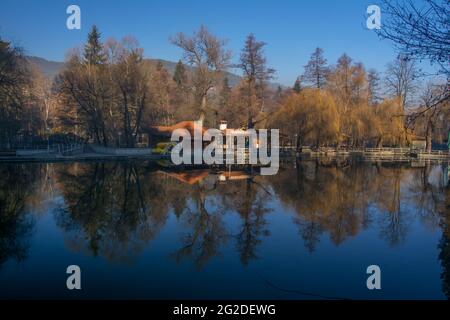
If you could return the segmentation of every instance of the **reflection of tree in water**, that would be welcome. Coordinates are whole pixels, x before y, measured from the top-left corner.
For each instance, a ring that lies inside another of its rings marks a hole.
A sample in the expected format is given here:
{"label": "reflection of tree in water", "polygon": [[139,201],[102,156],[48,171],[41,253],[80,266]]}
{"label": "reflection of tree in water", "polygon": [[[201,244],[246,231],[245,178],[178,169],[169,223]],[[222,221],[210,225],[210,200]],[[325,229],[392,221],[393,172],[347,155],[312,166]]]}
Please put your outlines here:
{"label": "reflection of tree in water", "polygon": [[34,188],[39,184],[42,172],[39,165],[33,165],[33,169],[30,171],[30,165],[14,164],[2,164],[0,168],[0,266],[9,259],[14,259],[18,261],[22,261],[26,259],[29,246],[29,242],[34,225],[34,220],[32,216],[25,211],[29,202],[32,201]]}
{"label": "reflection of tree in water", "polygon": [[[62,167],[58,174],[61,190],[64,195],[66,204],[57,214],[58,224],[65,230],[70,232],[72,237],[70,244],[76,249],[91,252],[95,255],[100,255],[112,260],[127,260],[142,251],[147,242],[157,234],[164,224],[173,198],[182,198],[183,193],[179,184],[171,183],[148,170],[143,166],[135,166],[132,162],[115,163],[75,164]],[[175,211],[180,209],[181,200],[177,199]]]}
{"label": "reflection of tree in water", "polygon": [[[266,223],[263,215],[268,211],[266,207],[267,191],[250,176],[242,180],[235,181],[219,184],[214,174],[209,177],[197,182],[194,187],[193,200],[195,204],[185,217],[185,221],[190,230],[183,238],[184,246],[176,254],[177,259],[192,258],[197,267],[203,267],[211,258],[219,253],[220,247],[230,240],[236,240],[237,248],[243,264],[247,264],[252,259],[257,258],[256,249],[261,242],[261,237],[269,234],[265,227]],[[242,220],[242,224],[237,234],[232,234],[223,221],[223,215],[227,212],[237,212]],[[234,172],[235,176],[245,176],[245,173]]]}
{"label": "reflection of tree in water", "polygon": [[306,249],[310,252],[314,252],[316,245],[320,240],[320,236],[323,230],[320,224],[314,220],[310,220],[310,221],[298,218],[296,217],[295,222],[299,227],[300,233],[304,242]]}
{"label": "reflection of tree in water", "polygon": [[410,224],[413,218],[412,212],[401,203],[405,202],[406,192],[402,192],[402,185],[404,181],[406,169],[400,164],[384,164],[383,167],[377,165],[377,174],[373,178],[373,182],[367,182],[376,184],[374,196],[372,200],[377,208],[380,214],[378,219],[380,232],[380,237],[388,242],[392,246],[400,244],[404,242]]}
{"label": "reflection of tree in water", "polygon": [[262,198],[258,198],[253,205],[253,206],[245,204],[240,212],[242,219],[242,224],[241,229],[237,236],[237,247],[243,264],[246,265],[253,259],[258,259],[257,248],[262,242],[262,236],[269,236],[269,231],[266,227],[267,223],[264,216],[268,211]]}
{"label": "reflection of tree in water", "polygon": [[357,166],[349,166],[342,168],[332,163],[324,167],[316,162],[298,162],[295,168],[288,168],[279,172],[278,176],[272,178],[271,182],[277,195],[284,204],[294,209],[298,214],[294,221],[298,225],[308,251],[314,251],[321,233],[326,230],[335,244],[341,244],[347,237],[355,235],[368,224],[369,218],[368,212],[369,198],[371,190],[364,181],[372,174],[371,168],[364,168]]}
{"label": "reflection of tree in water", "polygon": [[413,171],[411,181],[408,186],[409,196],[407,201],[414,204],[421,221],[432,228],[435,228],[439,226],[441,219],[442,207],[445,201],[444,187],[441,181],[430,181],[431,180],[432,167],[430,163],[425,163],[424,168],[418,168]]}
{"label": "reflection of tree in water", "polygon": [[439,255],[439,259],[441,263],[442,269],[441,277],[442,281],[442,289],[447,298],[450,299],[450,186],[447,186],[445,192],[445,200],[444,205],[442,208],[442,216],[443,218],[441,222],[443,230],[443,234],[439,244],[440,253]]}
{"label": "reflection of tree in water", "polygon": [[213,213],[208,212],[206,205],[206,186],[201,182],[193,186],[193,200],[194,204],[187,213],[184,218],[185,223],[190,227],[190,231],[183,236],[183,246],[176,253],[177,262],[187,258],[192,258],[195,264],[200,268],[206,264],[209,259],[215,256],[219,253],[219,247],[225,243],[227,239],[227,234],[220,213],[217,212]]}
{"label": "reflection of tree in water", "polygon": [[269,235],[265,215],[270,211],[267,207],[267,203],[271,196],[270,192],[260,183],[257,181],[257,177],[250,177],[243,181],[228,184],[218,190],[221,196],[223,205],[225,210],[232,210],[238,213],[242,222],[237,234],[235,236],[237,243],[237,249],[240,255],[241,261],[245,266],[253,259],[257,259],[257,248],[262,242],[262,237]]}
{"label": "reflection of tree in water", "polygon": [[[362,163],[353,163],[343,166],[337,162],[323,163],[310,161],[306,162],[298,162],[295,167],[286,167],[276,176],[268,178],[281,202],[294,209],[297,215],[293,220],[298,226],[306,248],[312,252],[319,241],[322,233],[327,232],[334,243],[338,245],[347,238],[356,234],[376,221],[380,236],[391,245],[397,245],[404,241],[410,224],[415,217],[434,227],[438,226],[437,222],[441,216],[437,210],[442,202],[442,186],[433,186],[428,182],[429,168],[408,168],[401,164],[378,163],[374,164]],[[412,209],[412,205],[419,209]]]}
{"label": "reflection of tree in water", "polygon": [[[442,268],[441,278],[442,280],[442,289],[446,297],[450,299],[450,185],[443,185],[443,179],[431,179],[433,166],[427,162],[423,168],[419,168],[413,171],[411,181],[408,187],[409,193],[408,201],[413,203],[422,222],[431,228],[441,227],[442,231],[442,235],[438,247],[440,251],[439,258]],[[446,164],[441,170],[445,175]],[[440,168],[434,167],[435,170]]]}
{"label": "reflection of tree in water", "polygon": [[[352,164],[346,167],[335,163],[298,162],[296,167],[284,167],[277,176],[261,177],[249,176],[245,179],[219,183],[216,175],[208,171],[176,172],[162,173],[128,163],[104,164],[76,164],[62,167],[58,172],[59,181],[66,200],[66,207],[58,213],[58,224],[74,236],[73,243],[90,252],[113,259],[122,259],[140,252],[164,225],[170,210],[185,224],[180,248],[174,253],[178,262],[188,258],[200,269],[213,257],[219,255],[222,247],[231,241],[235,242],[237,251],[244,266],[258,257],[258,247],[269,233],[266,218],[273,191],[283,204],[294,209],[296,213],[294,221],[298,226],[306,248],[312,252],[325,231],[336,246],[370,226],[376,227],[380,232],[380,237],[392,245],[399,245],[407,234],[409,224],[415,217],[430,226],[448,228],[448,222],[442,219],[448,211],[448,192],[445,199],[441,186],[429,182],[429,168],[409,168],[399,165],[377,164]],[[448,293],[449,281],[449,243],[447,230],[440,244],[444,291]],[[238,229],[231,230],[224,219],[225,214],[237,213],[241,220]]]}
{"label": "reflection of tree in water", "polygon": [[[353,164],[349,167],[340,168],[336,165],[321,166],[313,162],[299,162],[295,168],[285,168],[278,175],[269,179],[277,195],[282,202],[296,211],[297,215],[294,221],[298,224],[307,249],[313,251],[323,232],[328,232],[332,240],[337,244],[354,234],[376,222],[382,239],[386,240],[391,246],[401,244],[407,234],[409,225],[415,217],[431,228],[442,228],[443,235],[439,245],[440,252],[439,259],[443,268],[442,275],[443,291],[450,299],[450,186],[443,186],[441,182],[430,181],[432,165],[428,163],[424,167],[413,168],[398,164]],[[376,213],[376,220],[373,213]]]}
{"label": "reflection of tree in water", "polygon": [[[57,171],[59,187],[65,198],[65,205],[56,212],[57,224],[67,232],[69,244],[75,249],[106,257],[113,260],[126,260],[140,252],[143,248],[159,231],[164,225],[170,210],[188,227],[182,239],[182,246],[175,254],[178,261],[187,258],[192,259],[197,266],[201,267],[220,252],[220,247],[226,243],[228,239],[236,239],[241,258],[244,263],[256,257],[255,248],[261,242],[259,238],[268,232],[264,228],[265,198],[267,193],[262,186],[258,186],[253,180],[219,184],[216,175],[204,170],[172,172],[155,172],[152,168],[124,163],[93,163],[61,165]],[[224,223],[223,215],[226,210],[232,210],[239,213],[243,222],[242,229],[238,235],[232,235]]]}

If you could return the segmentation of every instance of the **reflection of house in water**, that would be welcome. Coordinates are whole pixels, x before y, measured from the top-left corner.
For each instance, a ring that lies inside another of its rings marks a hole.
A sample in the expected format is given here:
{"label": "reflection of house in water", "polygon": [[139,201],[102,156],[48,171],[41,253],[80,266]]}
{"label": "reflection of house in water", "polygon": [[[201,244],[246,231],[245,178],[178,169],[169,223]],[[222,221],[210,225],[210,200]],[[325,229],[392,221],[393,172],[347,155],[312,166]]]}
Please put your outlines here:
{"label": "reflection of house in water", "polygon": [[250,175],[243,171],[219,171],[218,173],[217,171],[218,179],[220,182],[224,182],[228,180],[244,180],[249,179],[252,177]]}
{"label": "reflection of house in water", "polygon": [[167,171],[161,170],[161,172],[183,183],[191,185],[202,182],[210,183],[214,184],[218,182],[222,183],[227,181],[244,180],[252,178],[247,172],[243,171],[212,171],[208,169],[202,170],[189,170],[180,172],[176,171]]}
{"label": "reflection of house in water", "polygon": [[179,172],[161,171],[162,172],[166,174],[166,175],[176,179],[177,180],[184,183],[191,185],[195,184],[203,180],[209,175],[210,171],[208,170],[190,170],[188,171]]}

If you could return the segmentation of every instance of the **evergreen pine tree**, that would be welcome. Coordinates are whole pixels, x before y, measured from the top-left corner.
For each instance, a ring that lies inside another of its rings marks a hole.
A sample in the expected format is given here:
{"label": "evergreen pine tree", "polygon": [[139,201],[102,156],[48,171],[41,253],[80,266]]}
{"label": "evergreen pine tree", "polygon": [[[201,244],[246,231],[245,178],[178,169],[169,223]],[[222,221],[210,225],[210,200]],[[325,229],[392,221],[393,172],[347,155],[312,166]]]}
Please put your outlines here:
{"label": "evergreen pine tree", "polygon": [[312,53],[309,61],[304,67],[304,71],[303,78],[308,84],[319,89],[323,88],[325,85],[328,72],[327,61],[323,55],[323,49],[317,47],[313,53]]}
{"label": "evergreen pine tree", "polygon": [[96,26],[94,25],[88,35],[88,40],[85,46],[84,54],[84,58],[85,62],[93,65],[97,65],[105,63],[106,59],[105,54],[103,50],[103,46],[100,40],[100,34]]}
{"label": "evergreen pine tree", "polygon": [[222,107],[226,107],[228,106],[231,94],[231,87],[229,86],[229,82],[228,77],[224,77],[222,85],[221,96],[221,101]]}
{"label": "evergreen pine tree", "polygon": [[298,77],[295,82],[293,87],[293,91],[297,93],[300,93],[302,89],[301,84],[300,77]]}
{"label": "evergreen pine tree", "polygon": [[187,82],[186,68],[185,67],[181,60],[177,62],[177,64],[174,72],[173,79],[179,89],[185,86]]}

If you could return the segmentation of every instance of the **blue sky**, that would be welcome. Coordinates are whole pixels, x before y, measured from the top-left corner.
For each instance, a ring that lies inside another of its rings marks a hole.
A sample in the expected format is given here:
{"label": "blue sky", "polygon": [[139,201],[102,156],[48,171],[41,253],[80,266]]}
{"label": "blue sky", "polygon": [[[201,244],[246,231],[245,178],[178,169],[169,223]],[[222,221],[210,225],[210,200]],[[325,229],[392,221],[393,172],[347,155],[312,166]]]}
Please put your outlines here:
{"label": "blue sky", "polygon": [[[277,81],[285,85],[292,85],[316,46],[323,47],[328,63],[335,63],[338,57],[345,52],[356,61],[362,61],[367,68],[375,68],[382,71],[387,63],[395,58],[396,53],[391,43],[379,40],[374,31],[365,28],[366,12],[367,6],[377,2],[368,0],[317,0],[313,1],[299,0],[229,0],[225,1],[137,0],[118,1],[106,0],[44,0],[40,1],[10,0],[0,0],[0,37],[7,39],[24,48],[27,54],[39,56],[51,60],[62,61],[68,49],[81,45],[85,40],[91,25],[97,24],[104,40],[110,37],[120,38],[126,35],[133,35],[138,39],[147,57],[177,61],[181,56],[180,50],[168,42],[168,37],[180,31],[190,34],[202,24],[206,25],[212,32],[223,38],[228,39],[228,46],[233,52],[233,59],[238,60],[240,50],[247,34],[253,32],[258,39],[267,42],[266,53],[269,64],[277,70]],[[66,25],[66,7],[71,4],[78,4],[81,9],[81,30],[67,30]]]}

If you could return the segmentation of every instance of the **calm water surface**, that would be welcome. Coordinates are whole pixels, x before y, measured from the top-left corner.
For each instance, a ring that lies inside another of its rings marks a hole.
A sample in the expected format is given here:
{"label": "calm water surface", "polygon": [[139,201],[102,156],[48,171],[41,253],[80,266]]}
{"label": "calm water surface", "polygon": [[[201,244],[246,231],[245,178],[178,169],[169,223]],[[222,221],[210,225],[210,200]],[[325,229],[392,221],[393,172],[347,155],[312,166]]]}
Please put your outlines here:
{"label": "calm water surface", "polygon": [[[257,299],[325,299],[329,298],[370,299],[403,299],[407,298],[444,299],[450,297],[450,193],[447,164],[419,163],[412,164],[360,163],[337,164],[319,162],[286,163],[277,175],[264,177],[245,172],[213,172],[206,170],[170,172],[159,166],[147,162],[28,164],[0,164],[0,298],[144,298],[159,299],[234,298]],[[81,266],[82,291],[66,290],[66,267],[73,264]],[[382,290],[371,291],[366,288],[366,267],[373,264],[380,265]]]}

